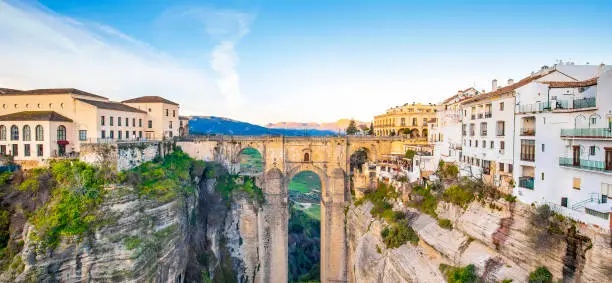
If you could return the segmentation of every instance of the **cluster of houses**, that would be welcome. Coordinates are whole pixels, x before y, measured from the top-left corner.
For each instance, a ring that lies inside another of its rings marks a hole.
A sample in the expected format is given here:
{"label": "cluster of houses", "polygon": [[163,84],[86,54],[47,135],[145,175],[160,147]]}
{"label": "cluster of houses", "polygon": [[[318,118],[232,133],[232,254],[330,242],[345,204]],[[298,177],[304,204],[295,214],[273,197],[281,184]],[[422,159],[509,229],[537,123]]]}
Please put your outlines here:
{"label": "cluster of houses", "polygon": [[550,67],[545,66],[519,81],[508,80],[506,85],[502,86],[494,79],[491,90],[487,92],[469,88],[461,91],[437,105],[437,119],[429,124],[428,138],[433,147],[433,165],[440,160],[457,164],[461,175],[480,178],[506,192],[515,195],[522,203],[547,204],[559,213],[585,223],[594,224],[606,229],[612,227],[612,162],[612,68],[604,65],[576,65],[572,63],[561,63]]}
{"label": "cluster of houses", "polygon": [[164,140],[187,134],[187,118],[179,116],[179,104],[158,96],[145,96],[118,102],[112,101],[102,96],[75,89],[46,89],[20,90],[0,88],[0,155],[11,157],[14,162],[26,168],[35,167],[51,159],[77,156],[82,145],[89,143],[109,143]]}

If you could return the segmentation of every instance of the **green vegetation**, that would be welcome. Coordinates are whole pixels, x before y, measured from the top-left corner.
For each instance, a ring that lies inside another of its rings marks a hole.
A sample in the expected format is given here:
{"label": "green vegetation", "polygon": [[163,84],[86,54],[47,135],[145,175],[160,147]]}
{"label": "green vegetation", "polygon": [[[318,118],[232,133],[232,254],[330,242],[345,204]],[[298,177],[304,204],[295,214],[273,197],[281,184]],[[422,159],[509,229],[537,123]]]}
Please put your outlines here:
{"label": "green vegetation", "polygon": [[290,209],[290,216],[288,226],[288,243],[289,249],[288,253],[289,273],[289,282],[319,282],[320,274],[320,221],[312,217],[302,210],[296,208],[295,204],[292,202]]}
{"label": "green vegetation", "polygon": [[240,172],[263,172],[263,159],[259,151],[253,148],[248,147],[241,151],[239,155],[240,165]]}
{"label": "green vegetation", "polygon": [[13,173],[7,171],[5,172],[0,173],[0,185],[4,185],[8,183],[13,175]]}
{"label": "green vegetation", "polygon": [[528,278],[529,282],[530,283],[551,283],[553,278],[552,274],[551,273],[546,267],[542,266],[538,267],[535,271],[530,273]]}
{"label": "green vegetation", "polygon": [[320,204],[311,204],[308,208],[303,211],[312,218],[318,220],[320,220],[321,214],[321,208]]}
{"label": "green vegetation", "polygon": [[414,150],[407,149],[409,150],[406,150],[405,154],[405,158],[409,159],[413,159],[416,153]]}
{"label": "green vegetation", "polygon": [[438,176],[442,179],[453,180],[457,179],[457,177],[459,173],[459,169],[456,165],[450,164],[445,163],[443,160],[440,160],[438,166]]}
{"label": "green vegetation", "polygon": [[[9,229],[10,220],[9,219],[9,212],[3,209],[0,209],[0,253],[4,254],[5,250],[6,246],[7,247],[10,236]],[[0,259],[3,258],[2,254],[1,256],[0,254]]]}
{"label": "green vegetation", "polygon": [[447,229],[452,229],[453,226],[450,220],[449,219],[445,219],[441,218],[437,220],[440,227]]}
{"label": "green vegetation", "polygon": [[422,212],[427,214],[437,219],[436,207],[437,208],[438,199],[432,194],[431,189],[420,186],[413,187],[413,193],[420,197],[416,198],[416,200],[408,204],[411,206],[418,209]]}
{"label": "green vegetation", "polygon": [[303,171],[295,175],[291,180],[287,189],[291,191],[296,191],[302,193],[308,193],[315,189],[320,191],[322,187],[321,181],[318,175],[313,172],[309,171]]}
{"label": "green vegetation", "polygon": [[483,282],[478,276],[476,272],[475,266],[471,264],[464,267],[455,267],[444,264],[440,264],[439,269],[446,277],[448,283],[472,283]]}
{"label": "green vegetation", "polygon": [[535,213],[531,215],[531,222],[533,227],[531,236],[536,245],[536,248],[541,249],[548,249],[559,244],[561,242],[561,238],[564,233],[562,228],[564,220],[564,218],[551,210],[549,206],[545,204],[537,207]]}
{"label": "green vegetation", "polygon": [[390,225],[390,227],[386,227],[381,233],[381,237],[383,238],[383,242],[386,244],[387,248],[396,248],[408,242],[412,243],[414,245],[418,244],[419,238],[415,231],[411,228],[409,224],[407,219],[402,219]]}
{"label": "green vegetation", "polygon": [[447,202],[453,203],[462,207],[466,207],[470,202],[474,200],[474,193],[463,188],[457,185],[453,185],[446,190],[443,194],[443,199]]}
{"label": "green vegetation", "polygon": [[358,133],[359,131],[359,130],[356,125],[355,121],[351,119],[351,122],[350,120],[349,124],[346,129],[346,134],[349,135],[353,135]]}

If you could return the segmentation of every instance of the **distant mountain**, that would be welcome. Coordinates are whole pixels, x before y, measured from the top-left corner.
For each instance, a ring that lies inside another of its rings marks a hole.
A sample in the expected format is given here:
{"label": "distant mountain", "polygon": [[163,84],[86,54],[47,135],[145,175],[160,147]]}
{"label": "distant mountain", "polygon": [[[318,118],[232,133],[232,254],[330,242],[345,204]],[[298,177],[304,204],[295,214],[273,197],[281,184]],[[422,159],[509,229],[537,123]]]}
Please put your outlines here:
{"label": "distant mountain", "polygon": [[311,136],[318,136],[337,135],[337,133],[333,131],[309,129],[308,130],[300,129],[272,129],[244,122],[221,117],[207,116],[191,116],[189,122],[189,130],[191,134],[211,134],[234,135],[269,135],[302,136],[306,135]]}
{"label": "distant mountain", "polygon": [[[333,132],[343,131],[347,128],[351,120],[349,119],[341,119],[335,122],[324,123],[306,122],[307,123],[299,122],[284,122],[270,123],[266,126],[269,128],[278,129],[314,129],[328,131],[335,131]],[[363,126],[368,127],[371,125],[369,123],[355,120],[357,127]]]}

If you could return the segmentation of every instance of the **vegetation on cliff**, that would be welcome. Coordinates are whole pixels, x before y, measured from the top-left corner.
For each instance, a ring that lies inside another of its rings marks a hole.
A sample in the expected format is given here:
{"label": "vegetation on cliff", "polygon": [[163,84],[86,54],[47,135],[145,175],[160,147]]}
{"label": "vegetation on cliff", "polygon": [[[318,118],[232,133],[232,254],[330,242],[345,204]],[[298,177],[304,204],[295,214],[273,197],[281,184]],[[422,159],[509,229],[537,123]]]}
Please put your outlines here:
{"label": "vegetation on cliff", "polygon": [[475,266],[471,264],[464,267],[456,267],[444,264],[440,264],[439,269],[446,277],[448,283],[475,283],[484,282],[478,277]]}
{"label": "vegetation on cliff", "polygon": [[302,209],[297,209],[292,201],[290,208],[290,216],[288,226],[288,250],[289,282],[318,282],[320,277],[320,221],[312,217]]}

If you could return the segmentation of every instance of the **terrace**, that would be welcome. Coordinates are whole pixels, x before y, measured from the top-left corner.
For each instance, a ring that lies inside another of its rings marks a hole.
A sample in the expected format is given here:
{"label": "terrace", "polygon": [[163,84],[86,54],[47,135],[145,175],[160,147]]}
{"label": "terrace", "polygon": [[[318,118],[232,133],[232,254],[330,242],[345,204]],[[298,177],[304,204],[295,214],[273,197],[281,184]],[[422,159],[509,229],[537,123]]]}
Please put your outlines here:
{"label": "terrace", "polygon": [[574,168],[586,170],[593,171],[608,173],[612,173],[612,167],[606,165],[605,161],[588,160],[582,159],[575,159],[571,157],[559,157],[559,165],[563,167]]}
{"label": "terrace", "polygon": [[612,139],[612,130],[609,128],[574,128],[572,129],[561,129],[561,134],[560,134],[562,138],[576,138],[597,139],[601,139],[599,138],[608,139]]}

